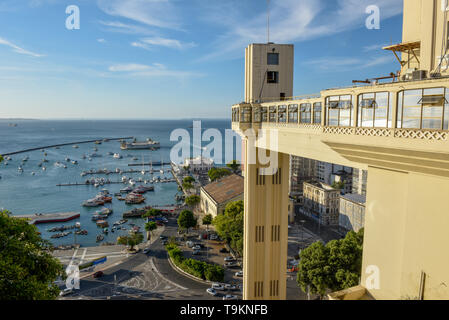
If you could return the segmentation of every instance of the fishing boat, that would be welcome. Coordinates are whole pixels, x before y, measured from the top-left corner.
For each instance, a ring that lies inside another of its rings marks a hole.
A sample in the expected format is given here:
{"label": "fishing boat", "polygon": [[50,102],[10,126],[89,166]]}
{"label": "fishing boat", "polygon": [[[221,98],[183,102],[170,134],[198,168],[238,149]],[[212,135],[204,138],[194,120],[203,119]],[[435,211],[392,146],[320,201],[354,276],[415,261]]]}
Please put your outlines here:
{"label": "fishing boat", "polygon": [[70,162],[70,158],[66,157],[65,160],[66,162]]}
{"label": "fishing boat", "polygon": [[96,242],[100,242],[104,240],[104,236],[100,234],[101,235],[97,235],[96,240]]}
{"label": "fishing boat", "polygon": [[149,138],[147,140],[143,142],[138,142],[135,138],[132,143],[122,142],[121,145],[121,149],[124,150],[136,150],[155,149],[160,148],[160,142],[152,140],[153,139]]}
{"label": "fishing boat", "polygon": [[113,158],[118,159],[122,159],[122,157],[119,153],[115,153],[113,156]]}
{"label": "fishing boat", "polygon": [[73,145],[73,149],[74,148],[76,149],[80,147],[77,145]]}
{"label": "fishing boat", "polygon": [[23,169],[20,165],[18,168],[18,172],[21,173],[23,172]]}
{"label": "fishing boat", "polygon": [[72,160],[71,162],[73,165],[77,165],[78,163],[76,160]]}

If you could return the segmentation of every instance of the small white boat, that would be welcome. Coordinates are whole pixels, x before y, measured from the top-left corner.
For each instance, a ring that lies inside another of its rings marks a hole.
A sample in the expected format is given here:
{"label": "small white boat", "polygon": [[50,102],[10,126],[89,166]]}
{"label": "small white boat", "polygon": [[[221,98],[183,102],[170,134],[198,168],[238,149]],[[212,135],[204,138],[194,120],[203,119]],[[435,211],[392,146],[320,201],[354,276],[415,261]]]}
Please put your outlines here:
{"label": "small white boat", "polygon": [[35,172],[32,172],[31,175],[34,176],[35,174]]}
{"label": "small white boat", "polygon": [[43,171],[46,171],[46,167],[44,165],[42,168]]}
{"label": "small white boat", "polygon": [[121,159],[122,157],[119,153],[115,153],[113,156],[113,158],[117,159]]}

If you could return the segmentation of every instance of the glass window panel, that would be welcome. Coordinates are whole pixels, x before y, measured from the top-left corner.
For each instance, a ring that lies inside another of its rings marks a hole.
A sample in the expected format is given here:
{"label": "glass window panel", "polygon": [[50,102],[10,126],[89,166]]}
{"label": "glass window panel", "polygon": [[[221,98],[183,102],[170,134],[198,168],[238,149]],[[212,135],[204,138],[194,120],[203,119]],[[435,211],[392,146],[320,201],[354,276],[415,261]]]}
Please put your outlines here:
{"label": "glass window panel", "polygon": [[340,97],[338,96],[332,96],[328,98],[330,102],[331,101],[339,101],[340,99]]}
{"label": "glass window panel", "polygon": [[328,121],[328,125],[331,126],[337,126],[338,124],[338,118],[339,110],[337,109],[329,109]]}
{"label": "glass window panel", "polygon": [[397,128],[402,128],[402,116],[403,102],[403,98],[404,92],[400,92],[398,95],[398,99],[397,114]]}
{"label": "glass window panel", "polygon": [[374,125],[373,117],[374,115],[374,109],[370,108],[363,108],[361,109],[362,123],[362,127],[373,127]]}
{"label": "glass window panel", "polygon": [[423,107],[423,117],[422,128],[425,129],[442,129],[442,127],[443,107],[435,106],[429,107],[431,106],[427,106]]}
{"label": "glass window panel", "polygon": [[389,93],[389,103],[388,120],[388,128],[392,128],[393,127],[392,122],[393,106],[393,97],[391,93]]}
{"label": "glass window panel", "polygon": [[386,107],[388,104],[388,93],[386,92],[382,93],[377,93],[376,96],[376,105],[379,107]]}
{"label": "glass window panel", "polygon": [[422,90],[406,90],[408,91],[404,91],[404,109],[405,107],[414,106],[420,106],[419,101],[421,100],[422,96]]}
{"label": "glass window panel", "polygon": [[444,130],[449,130],[449,90],[447,88],[446,90],[446,101],[448,101],[448,103],[445,104],[444,117],[444,124],[443,126]]}
{"label": "glass window panel", "polygon": [[362,95],[362,99],[374,99],[375,95],[374,93],[367,93]]}
{"label": "glass window panel", "polygon": [[344,109],[340,110],[340,117],[339,126],[350,126],[350,109]]}
{"label": "glass window panel", "polygon": [[432,88],[430,89],[424,89],[424,95],[444,95],[444,88]]}

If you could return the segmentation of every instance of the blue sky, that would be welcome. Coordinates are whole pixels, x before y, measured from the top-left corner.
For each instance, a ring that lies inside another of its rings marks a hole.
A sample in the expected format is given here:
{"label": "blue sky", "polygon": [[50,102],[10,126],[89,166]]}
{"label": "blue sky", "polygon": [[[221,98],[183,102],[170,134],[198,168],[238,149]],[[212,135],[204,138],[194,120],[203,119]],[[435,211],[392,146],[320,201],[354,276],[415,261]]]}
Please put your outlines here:
{"label": "blue sky", "polygon": [[[0,0],[0,118],[15,117],[40,118],[149,118],[230,118],[230,106],[244,99],[244,48],[251,42],[266,42],[266,0],[4,0]],[[402,0],[271,0],[271,42],[295,44],[295,95],[318,93],[321,89],[351,85],[352,80],[386,75],[399,69],[399,65],[391,53],[380,50],[383,45],[400,42],[402,33]],[[381,30],[369,30],[365,27],[366,7],[375,4],[381,9]],[[70,5],[77,5],[80,10],[80,30],[66,30],[66,7]]]}

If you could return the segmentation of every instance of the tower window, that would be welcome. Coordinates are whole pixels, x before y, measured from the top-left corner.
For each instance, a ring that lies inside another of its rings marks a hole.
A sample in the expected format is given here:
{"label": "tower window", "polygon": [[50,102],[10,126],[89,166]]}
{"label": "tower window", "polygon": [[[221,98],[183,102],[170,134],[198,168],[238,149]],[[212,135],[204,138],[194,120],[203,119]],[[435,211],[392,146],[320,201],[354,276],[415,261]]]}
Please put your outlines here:
{"label": "tower window", "polygon": [[279,81],[279,72],[273,71],[267,71],[267,83],[278,83]]}
{"label": "tower window", "polygon": [[268,53],[267,56],[267,64],[270,65],[279,65],[279,53]]}

